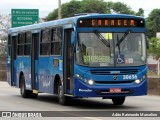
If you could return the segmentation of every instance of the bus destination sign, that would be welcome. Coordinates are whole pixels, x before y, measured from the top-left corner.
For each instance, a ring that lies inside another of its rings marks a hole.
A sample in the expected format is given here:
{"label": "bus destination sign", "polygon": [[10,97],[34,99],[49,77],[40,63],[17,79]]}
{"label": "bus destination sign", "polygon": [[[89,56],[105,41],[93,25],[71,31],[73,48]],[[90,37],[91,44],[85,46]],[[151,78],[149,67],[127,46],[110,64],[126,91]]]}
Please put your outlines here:
{"label": "bus destination sign", "polygon": [[82,19],[78,20],[78,27],[144,27],[144,20],[142,19],[123,19],[125,18],[121,19],[116,19],[118,18],[114,19],[115,18],[111,19],[107,19],[101,18],[103,19],[99,18],[101,19]]}

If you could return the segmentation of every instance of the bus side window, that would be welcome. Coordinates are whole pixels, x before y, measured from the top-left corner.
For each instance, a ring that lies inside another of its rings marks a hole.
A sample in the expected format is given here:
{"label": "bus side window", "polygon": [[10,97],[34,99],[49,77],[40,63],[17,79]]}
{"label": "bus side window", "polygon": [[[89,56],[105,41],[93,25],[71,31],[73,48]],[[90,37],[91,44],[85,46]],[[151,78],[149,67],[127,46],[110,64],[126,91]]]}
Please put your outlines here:
{"label": "bus side window", "polygon": [[26,55],[30,55],[30,50],[31,36],[31,32],[26,32],[25,35],[24,48],[24,53],[25,57]]}
{"label": "bus side window", "polygon": [[8,38],[8,56],[11,56],[11,35],[9,35]]}
{"label": "bus side window", "polygon": [[18,49],[18,53],[19,57],[21,55],[23,55],[23,53],[24,49],[23,51],[24,45],[24,36],[25,34],[24,33],[20,33],[19,35],[18,33],[18,46],[17,44]]}
{"label": "bus side window", "polygon": [[60,27],[56,28],[53,28],[52,31],[51,48],[51,55],[61,55],[62,53],[62,28]]}
{"label": "bus side window", "polygon": [[49,49],[50,50],[51,33],[51,30],[49,29],[45,29],[43,30],[42,31],[41,37],[40,50],[40,55],[49,55],[50,53]]}

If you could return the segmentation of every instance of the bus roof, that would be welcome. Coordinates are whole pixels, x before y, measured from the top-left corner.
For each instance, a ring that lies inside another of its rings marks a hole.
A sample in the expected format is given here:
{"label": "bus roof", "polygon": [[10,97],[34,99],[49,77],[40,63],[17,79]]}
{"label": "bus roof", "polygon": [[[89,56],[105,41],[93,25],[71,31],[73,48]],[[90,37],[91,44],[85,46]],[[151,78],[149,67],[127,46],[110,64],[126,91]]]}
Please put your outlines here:
{"label": "bus roof", "polygon": [[14,28],[10,28],[8,31],[9,35],[11,33],[24,32],[28,31],[35,30],[43,28],[47,28],[52,27],[61,26],[67,24],[74,24],[72,23],[76,24],[78,19],[83,18],[100,18],[98,17],[105,18],[132,18],[143,19],[143,17],[131,15],[123,14],[102,14],[94,13],[92,14],[77,14],[76,16],[68,18],[61,19],[57,20],[49,21],[41,23],[35,24],[24,26]]}

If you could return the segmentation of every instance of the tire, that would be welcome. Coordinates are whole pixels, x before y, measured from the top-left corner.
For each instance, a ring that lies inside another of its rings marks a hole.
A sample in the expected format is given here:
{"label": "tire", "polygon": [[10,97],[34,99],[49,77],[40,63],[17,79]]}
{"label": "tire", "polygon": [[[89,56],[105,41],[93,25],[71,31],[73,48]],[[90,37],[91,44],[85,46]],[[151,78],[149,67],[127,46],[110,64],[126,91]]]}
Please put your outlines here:
{"label": "tire", "polygon": [[112,97],[112,101],[114,105],[122,105],[125,101],[125,97],[114,97],[113,99]]}
{"label": "tire", "polygon": [[26,90],[25,81],[23,74],[21,77],[20,89],[20,93],[23,98],[28,98],[30,95],[30,91],[28,90]]}
{"label": "tire", "polygon": [[32,92],[31,90],[30,98],[37,98],[38,96],[38,94],[32,93]]}
{"label": "tire", "polygon": [[71,100],[71,97],[65,96],[64,97],[62,85],[59,83],[58,88],[58,98],[59,104],[64,105],[69,105],[69,101]]}

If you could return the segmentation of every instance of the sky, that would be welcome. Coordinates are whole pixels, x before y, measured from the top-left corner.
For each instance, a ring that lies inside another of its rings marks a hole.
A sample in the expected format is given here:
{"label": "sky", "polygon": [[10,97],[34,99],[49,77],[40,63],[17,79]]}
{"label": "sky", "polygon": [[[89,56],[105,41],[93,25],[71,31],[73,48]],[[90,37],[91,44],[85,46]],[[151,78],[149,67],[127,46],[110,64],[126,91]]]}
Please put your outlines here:
{"label": "sky", "polygon": [[[0,14],[9,14],[11,13],[11,9],[39,9],[39,15],[41,18],[45,17],[52,11],[58,7],[58,0],[0,0]],[[160,0],[103,0],[107,2],[107,1],[118,2],[116,1],[122,2],[126,4],[132,8],[132,10],[136,11],[137,12],[139,8],[143,8],[145,13],[145,17],[149,16],[148,15],[153,9],[158,8],[160,9]],[[70,0],[61,0],[62,4],[68,2],[72,1]]]}

